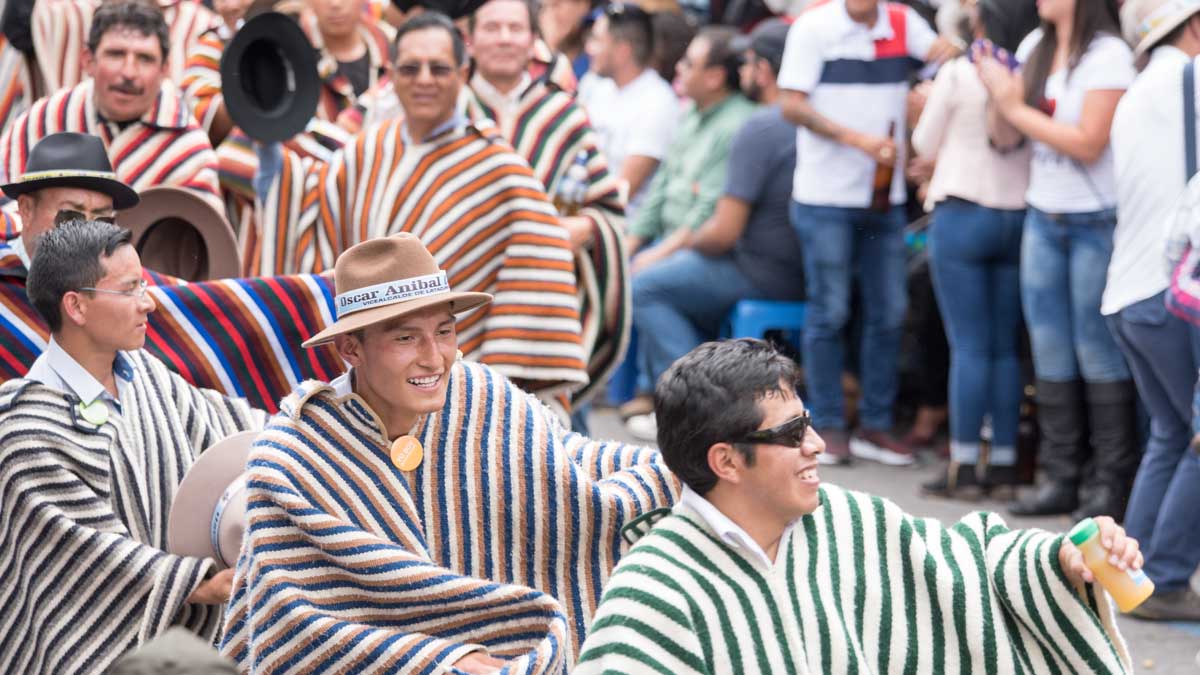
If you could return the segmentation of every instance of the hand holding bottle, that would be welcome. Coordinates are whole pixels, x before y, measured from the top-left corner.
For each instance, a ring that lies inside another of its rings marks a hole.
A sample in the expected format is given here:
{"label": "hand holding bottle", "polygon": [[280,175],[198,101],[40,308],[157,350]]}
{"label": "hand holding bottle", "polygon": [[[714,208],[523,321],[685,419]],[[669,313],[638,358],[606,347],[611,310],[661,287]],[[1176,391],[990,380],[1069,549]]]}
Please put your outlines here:
{"label": "hand holding bottle", "polygon": [[1099,583],[1106,589],[1123,612],[1128,612],[1152,594],[1154,585],[1141,571],[1143,560],[1138,541],[1128,535],[1111,517],[1102,516],[1081,521],[1063,542],[1059,552],[1059,564],[1064,574],[1073,583]]}

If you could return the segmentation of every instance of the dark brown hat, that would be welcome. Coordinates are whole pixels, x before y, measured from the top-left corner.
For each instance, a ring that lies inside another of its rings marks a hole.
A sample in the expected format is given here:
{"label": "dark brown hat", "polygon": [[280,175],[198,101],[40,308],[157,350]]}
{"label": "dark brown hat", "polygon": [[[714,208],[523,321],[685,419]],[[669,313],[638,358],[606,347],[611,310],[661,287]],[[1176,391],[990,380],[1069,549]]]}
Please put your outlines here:
{"label": "dark brown hat", "polygon": [[239,277],[242,272],[237,242],[232,228],[222,213],[192,191],[175,187],[156,187],[141,193],[141,204],[119,216],[120,225],[131,230],[133,242],[144,266],[148,269],[191,281]]}

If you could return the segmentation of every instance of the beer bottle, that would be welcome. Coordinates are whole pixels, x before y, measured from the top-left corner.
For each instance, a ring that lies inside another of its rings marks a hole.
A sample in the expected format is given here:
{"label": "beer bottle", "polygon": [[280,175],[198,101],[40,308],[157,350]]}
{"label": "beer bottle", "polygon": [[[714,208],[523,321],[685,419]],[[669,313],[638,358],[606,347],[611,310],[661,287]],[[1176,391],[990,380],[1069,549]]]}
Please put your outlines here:
{"label": "beer bottle", "polygon": [[585,200],[588,185],[587,154],[584,150],[577,154],[573,163],[559,182],[558,188],[553,199],[553,203],[561,216],[576,216],[582,208]]}
{"label": "beer bottle", "polygon": [[[873,190],[870,208],[876,211],[886,212],[890,207],[890,193],[894,175],[896,161],[899,157],[893,156],[891,164],[877,163],[873,179]],[[894,141],[896,126],[896,122],[891,121],[888,128],[888,138]]]}

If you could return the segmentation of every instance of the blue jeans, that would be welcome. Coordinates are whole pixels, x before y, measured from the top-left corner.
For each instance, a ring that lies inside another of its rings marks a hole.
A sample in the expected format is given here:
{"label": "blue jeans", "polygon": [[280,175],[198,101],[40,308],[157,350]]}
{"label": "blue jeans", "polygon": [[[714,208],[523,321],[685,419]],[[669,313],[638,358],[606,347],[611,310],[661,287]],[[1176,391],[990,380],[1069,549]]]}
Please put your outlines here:
{"label": "blue jeans", "polygon": [[1088,213],[1048,214],[1031,207],[1027,210],[1022,246],[1021,272],[1022,300],[1031,340],[1035,372],[1039,379],[1055,382],[1064,382],[1077,379],[1099,383],[1126,380],[1130,377],[1126,363],[1099,309],[1112,250],[1112,236],[1115,225],[1115,210]]}
{"label": "blue jeans", "polygon": [[761,292],[739,271],[731,256],[709,257],[692,250],[684,250],[676,253],[634,277],[632,285],[633,319],[638,335],[640,353],[653,386],[661,375],[673,362],[704,342],[718,337],[722,323],[733,306],[740,300],[757,296]]}
{"label": "blue jeans", "polygon": [[1200,562],[1200,538],[1195,535],[1195,517],[1200,511],[1200,456],[1189,448],[1192,435],[1192,403],[1200,360],[1200,340],[1196,329],[1167,311],[1162,293],[1122,309],[1106,319],[1127,359],[1139,394],[1150,416],[1150,436],[1134,482],[1124,523],[1129,534],[1140,541],[1145,557],[1145,570],[1161,592],[1185,588]]}
{"label": "blue jeans", "polygon": [[890,430],[893,424],[892,409],[898,386],[898,354],[907,303],[904,238],[905,212],[901,206],[882,213],[865,209],[805,205],[793,201],[791,219],[800,239],[807,287],[808,311],[803,339],[803,358],[806,368],[807,402],[815,427],[822,430],[846,429],[841,379],[844,357],[842,332],[849,320],[852,275],[859,276],[863,311],[863,331],[860,361],[862,400],[860,407],[861,426],[869,430]]}
{"label": "blue jeans", "polygon": [[949,412],[952,460],[973,464],[978,462],[980,431],[986,413],[991,415],[993,434],[990,464],[1009,467],[1015,464],[1022,382],[1018,351],[1020,315],[1020,290],[1019,267],[1024,211],[992,209],[953,197],[940,203],[933,213],[929,237],[930,260],[933,283],[950,347]]}

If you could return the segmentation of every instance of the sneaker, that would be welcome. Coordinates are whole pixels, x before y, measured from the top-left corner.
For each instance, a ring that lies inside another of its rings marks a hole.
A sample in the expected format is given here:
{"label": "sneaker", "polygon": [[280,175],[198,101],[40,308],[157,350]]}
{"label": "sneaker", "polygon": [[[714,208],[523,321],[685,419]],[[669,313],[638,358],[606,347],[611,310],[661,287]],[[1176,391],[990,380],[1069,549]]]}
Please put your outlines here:
{"label": "sneaker", "polygon": [[1129,612],[1130,616],[1146,620],[1161,621],[1171,621],[1200,622],[1200,596],[1189,587],[1180,590],[1167,592],[1158,591],[1140,605]]}
{"label": "sneaker", "polygon": [[657,442],[657,426],[655,413],[651,412],[630,417],[625,423],[626,429],[636,438],[643,441],[652,442]]}
{"label": "sneaker", "polygon": [[623,420],[627,420],[634,416],[652,413],[654,409],[654,404],[653,397],[648,395],[642,394],[622,404],[618,408],[618,413]]}
{"label": "sneaker", "polygon": [[893,436],[889,432],[860,430],[857,434],[849,439],[849,450],[854,457],[874,461],[891,466],[904,466],[913,465],[915,458],[912,449]]}
{"label": "sneaker", "polygon": [[825,441],[825,450],[817,456],[818,463],[824,465],[841,465],[848,464],[852,458],[848,444],[849,437],[845,430],[828,429],[830,430],[817,430],[818,435]]}

